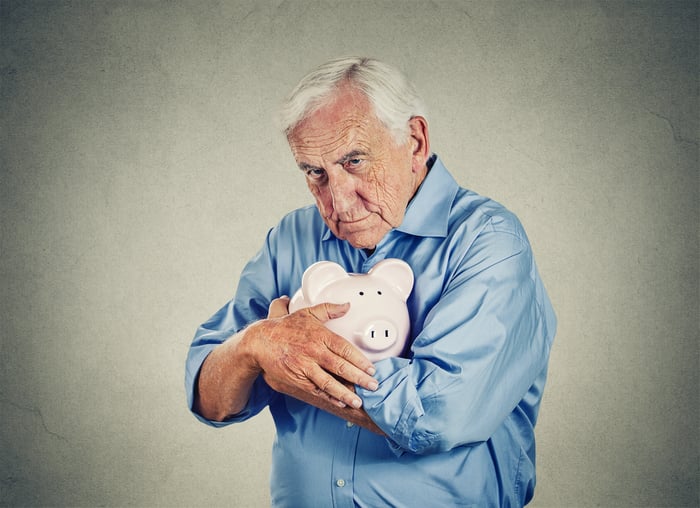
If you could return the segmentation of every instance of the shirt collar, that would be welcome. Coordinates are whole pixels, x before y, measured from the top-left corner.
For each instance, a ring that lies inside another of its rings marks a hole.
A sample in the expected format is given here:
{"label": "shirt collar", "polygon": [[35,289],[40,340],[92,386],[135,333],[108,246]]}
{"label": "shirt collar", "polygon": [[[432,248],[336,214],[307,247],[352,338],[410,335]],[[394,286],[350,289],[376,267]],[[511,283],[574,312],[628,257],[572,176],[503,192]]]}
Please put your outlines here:
{"label": "shirt collar", "polygon": [[428,161],[429,171],[414,197],[409,203],[402,223],[396,230],[412,235],[430,237],[443,237],[447,235],[450,210],[455,197],[460,187],[447,170],[437,155],[433,154]]}
{"label": "shirt collar", "polygon": [[[454,198],[459,190],[459,186],[447,170],[438,156],[434,153],[427,162],[429,170],[415,195],[408,205],[402,223],[396,230],[410,235],[429,237],[443,237],[447,234],[449,214]],[[321,240],[325,241],[335,237],[330,229],[326,227]]]}

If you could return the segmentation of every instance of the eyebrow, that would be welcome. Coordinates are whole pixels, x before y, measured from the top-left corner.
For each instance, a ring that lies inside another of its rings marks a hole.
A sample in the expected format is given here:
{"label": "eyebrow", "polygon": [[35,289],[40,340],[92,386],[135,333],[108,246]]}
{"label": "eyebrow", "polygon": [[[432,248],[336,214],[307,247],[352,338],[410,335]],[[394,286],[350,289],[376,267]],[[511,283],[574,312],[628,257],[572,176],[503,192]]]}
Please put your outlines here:
{"label": "eyebrow", "polygon": [[305,172],[307,172],[313,170],[323,170],[323,168],[306,163],[301,162],[303,163],[299,163],[299,169]]}
{"label": "eyebrow", "polygon": [[367,154],[368,153],[361,150],[352,150],[352,151],[348,153],[343,156],[337,161],[336,160],[336,164],[341,164],[341,165],[359,156],[366,156]]}
{"label": "eyebrow", "polygon": [[[360,150],[352,150],[343,156],[334,163],[337,164],[342,165],[351,160],[359,156],[368,156],[367,152]],[[303,162],[299,163],[299,167],[302,171],[317,170],[323,170],[324,168]]]}

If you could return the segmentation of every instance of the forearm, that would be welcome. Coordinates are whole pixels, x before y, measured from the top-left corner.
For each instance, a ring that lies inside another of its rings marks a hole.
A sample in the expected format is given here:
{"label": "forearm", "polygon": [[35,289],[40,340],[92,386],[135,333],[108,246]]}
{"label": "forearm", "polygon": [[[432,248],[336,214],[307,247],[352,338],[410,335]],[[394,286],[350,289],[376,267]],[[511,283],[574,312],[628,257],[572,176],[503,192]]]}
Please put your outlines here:
{"label": "forearm", "polygon": [[[350,406],[340,407],[326,397],[319,396],[305,391],[300,391],[289,395],[295,398],[314,406],[338,417],[380,435],[385,436],[384,432],[369,416],[363,407],[355,408]],[[349,389],[354,391],[354,386],[344,383]]]}
{"label": "forearm", "polygon": [[223,421],[229,417],[238,413],[244,409],[249,398],[254,382],[261,372],[254,359],[246,346],[246,335],[250,333],[251,327],[236,334],[212,350],[202,365],[195,390],[193,410],[205,418],[214,421]]}

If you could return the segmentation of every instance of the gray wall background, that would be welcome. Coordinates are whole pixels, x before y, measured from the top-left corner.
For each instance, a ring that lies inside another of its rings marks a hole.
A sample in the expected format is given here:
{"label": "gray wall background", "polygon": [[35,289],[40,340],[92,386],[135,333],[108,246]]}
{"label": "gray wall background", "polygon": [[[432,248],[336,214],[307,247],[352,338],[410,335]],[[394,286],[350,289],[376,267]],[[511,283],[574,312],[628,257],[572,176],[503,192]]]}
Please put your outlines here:
{"label": "gray wall background", "polygon": [[232,295],[241,268],[284,212],[312,201],[273,120],[277,104],[307,69],[331,57],[349,54],[376,55],[404,69],[427,99],[433,147],[462,184],[507,204],[524,222],[560,321],[538,432],[538,486],[533,506],[698,506],[698,489],[698,328],[698,3],[691,1],[578,2],[336,1],[0,1],[1,206],[0,505],[113,506],[265,506],[268,502],[269,451],[274,431],[268,414],[222,431],[202,426],[187,412],[182,385],[184,360],[194,329]]}

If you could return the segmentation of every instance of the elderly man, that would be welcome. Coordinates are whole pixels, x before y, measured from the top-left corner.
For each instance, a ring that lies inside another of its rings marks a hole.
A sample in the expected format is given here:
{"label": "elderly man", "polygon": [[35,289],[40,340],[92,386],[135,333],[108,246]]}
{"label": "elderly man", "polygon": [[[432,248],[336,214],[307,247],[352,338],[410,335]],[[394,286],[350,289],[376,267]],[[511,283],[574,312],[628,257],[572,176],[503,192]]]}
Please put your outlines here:
{"label": "elderly man", "polygon": [[[464,506],[522,506],[532,498],[535,484],[535,451],[534,428],[545,382],[549,353],[557,322],[539,276],[526,235],[516,217],[494,201],[458,186],[438,157],[430,151],[428,128],[421,102],[411,85],[394,68],[370,58],[349,58],[328,62],[306,76],[288,98],[281,117],[291,151],[317,204],[288,213],[269,233],[260,251],[245,267],[234,299],[198,328],[187,359],[186,382],[190,407],[200,420],[216,427],[246,420],[268,406],[276,426],[270,492],[273,506],[295,507]],[[415,273],[415,285],[408,302],[411,325],[410,345],[404,355],[372,363],[349,342],[328,330],[323,323],[346,314],[349,305],[328,302],[288,314],[286,297],[299,289],[304,270],[318,260],[332,260],[351,272],[365,272],[386,257],[405,260]]]}

